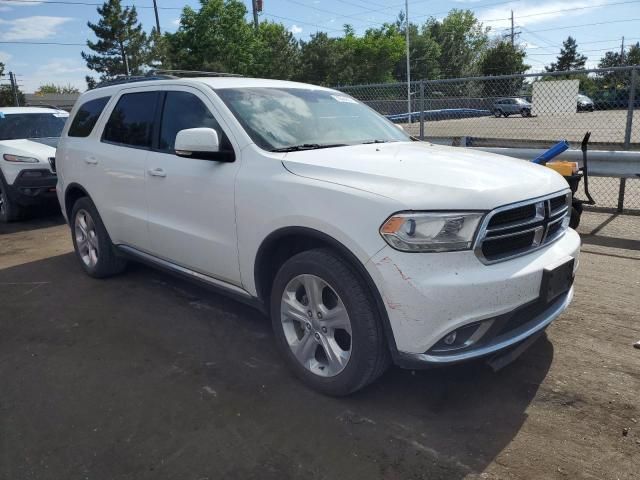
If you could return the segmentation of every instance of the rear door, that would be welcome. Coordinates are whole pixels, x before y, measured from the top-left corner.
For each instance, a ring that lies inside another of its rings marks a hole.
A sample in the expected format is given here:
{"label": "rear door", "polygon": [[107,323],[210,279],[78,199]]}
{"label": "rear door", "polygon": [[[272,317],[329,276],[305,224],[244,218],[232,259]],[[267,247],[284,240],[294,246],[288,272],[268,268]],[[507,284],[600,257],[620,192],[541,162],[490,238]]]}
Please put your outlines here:
{"label": "rear door", "polygon": [[104,124],[98,148],[93,152],[87,152],[85,160],[89,168],[96,168],[100,174],[100,180],[92,194],[101,216],[114,243],[130,245],[146,251],[149,243],[147,224],[147,210],[145,190],[146,159],[151,147],[151,141],[154,128],[155,111],[161,94],[149,87],[123,89],[112,101],[113,106]]}
{"label": "rear door", "polygon": [[[234,190],[235,178],[240,165],[239,148],[208,97],[196,88],[185,86],[168,86],[161,99],[162,108],[158,120],[159,127],[153,150],[147,157],[147,202],[151,253],[177,264],[233,284],[240,285],[235,217]],[[234,151],[236,160],[230,163],[218,161],[179,157],[175,155],[174,144],[176,135],[181,129],[205,127],[216,129],[222,150]]]}

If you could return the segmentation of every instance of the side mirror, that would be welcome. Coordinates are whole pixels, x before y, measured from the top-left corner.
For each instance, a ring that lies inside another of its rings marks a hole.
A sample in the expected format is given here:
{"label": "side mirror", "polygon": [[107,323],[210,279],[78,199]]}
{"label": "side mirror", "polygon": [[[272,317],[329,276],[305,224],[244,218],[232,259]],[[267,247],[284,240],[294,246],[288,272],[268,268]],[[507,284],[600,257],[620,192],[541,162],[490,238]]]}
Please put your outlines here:
{"label": "side mirror", "polygon": [[233,162],[235,158],[233,151],[220,151],[220,145],[219,138],[216,130],[209,128],[192,128],[190,129],[184,129],[179,131],[176,136],[174,149],[176,155],[187,158],[221,161],[226,162]]}

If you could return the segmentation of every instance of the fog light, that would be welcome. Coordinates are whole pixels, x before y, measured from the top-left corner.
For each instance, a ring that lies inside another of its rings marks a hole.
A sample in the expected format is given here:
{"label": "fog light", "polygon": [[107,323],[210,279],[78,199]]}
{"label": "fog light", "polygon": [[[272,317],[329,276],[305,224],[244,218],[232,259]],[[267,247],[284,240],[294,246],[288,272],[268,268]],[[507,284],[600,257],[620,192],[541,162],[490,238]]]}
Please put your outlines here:
{"label": "fog light", "polygon": [[447,345],[452,345],[455,341],[457,336],[457,332],[455,331],[453,331],[444,338],[443,342]]}

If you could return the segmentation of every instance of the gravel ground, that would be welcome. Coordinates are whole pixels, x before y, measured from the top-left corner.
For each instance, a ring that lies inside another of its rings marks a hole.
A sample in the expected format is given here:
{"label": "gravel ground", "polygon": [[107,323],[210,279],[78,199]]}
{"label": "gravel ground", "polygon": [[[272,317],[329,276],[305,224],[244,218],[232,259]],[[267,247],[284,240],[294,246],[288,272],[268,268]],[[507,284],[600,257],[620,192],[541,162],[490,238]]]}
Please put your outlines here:
{"label": "gravel ground", "polygon": [[44,217],[0,228],[0,479],[282,479],[295,478],[318,479],[636,479],[640,477],[640,352],[631,345],[640,338],[640,217],[586,213],[580,230],[584,241],[574,303],[519,360],[495,374],[482,364],[418,372],[392,369],[375,384],[349,398],[333,399],[309,391],[289,374],[275,350],[268,320],[252,309],[145,267],[133,265],[125,275],[103,281],[85,277],[71,252],[70,233],[60,217]]}

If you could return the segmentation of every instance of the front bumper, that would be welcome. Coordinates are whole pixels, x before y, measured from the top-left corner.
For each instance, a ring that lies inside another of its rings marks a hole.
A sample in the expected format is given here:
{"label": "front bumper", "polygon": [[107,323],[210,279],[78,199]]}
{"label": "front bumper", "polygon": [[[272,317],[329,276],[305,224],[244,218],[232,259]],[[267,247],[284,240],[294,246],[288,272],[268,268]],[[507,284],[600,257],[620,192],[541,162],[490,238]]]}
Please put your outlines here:
{"label": "front bumper", "polygon": [[[517,258],[489,265],[482,264],[472,251],[439,253],[403,253],[386,246],[367,263],[367,269],[377,286],[384,302],[398,353],[397,362],[402,365],[402,359],[431,364],[449,364],[489,355],[515,345],[544,328],[567,308],[572,298],[573,289],[559,296],[551,304],[543,304],[540,299],[542,278],[544,269],[573,258],[577,267],[580,244],[579,234],[569,228],[563,236],[553,243],[539,250]],[[478,341],[468,348],[458,351],[430,351],[447,334],[462,327],[479,323],[490,325]]]}
{"label": "front bumper", "polygon": [[37,204],[52,201],[56,198],[56,192],[57,176],[48,169],[24,169],[18,173],[13,183],[5,186],[9,197],[15,202],[24,206]]}

